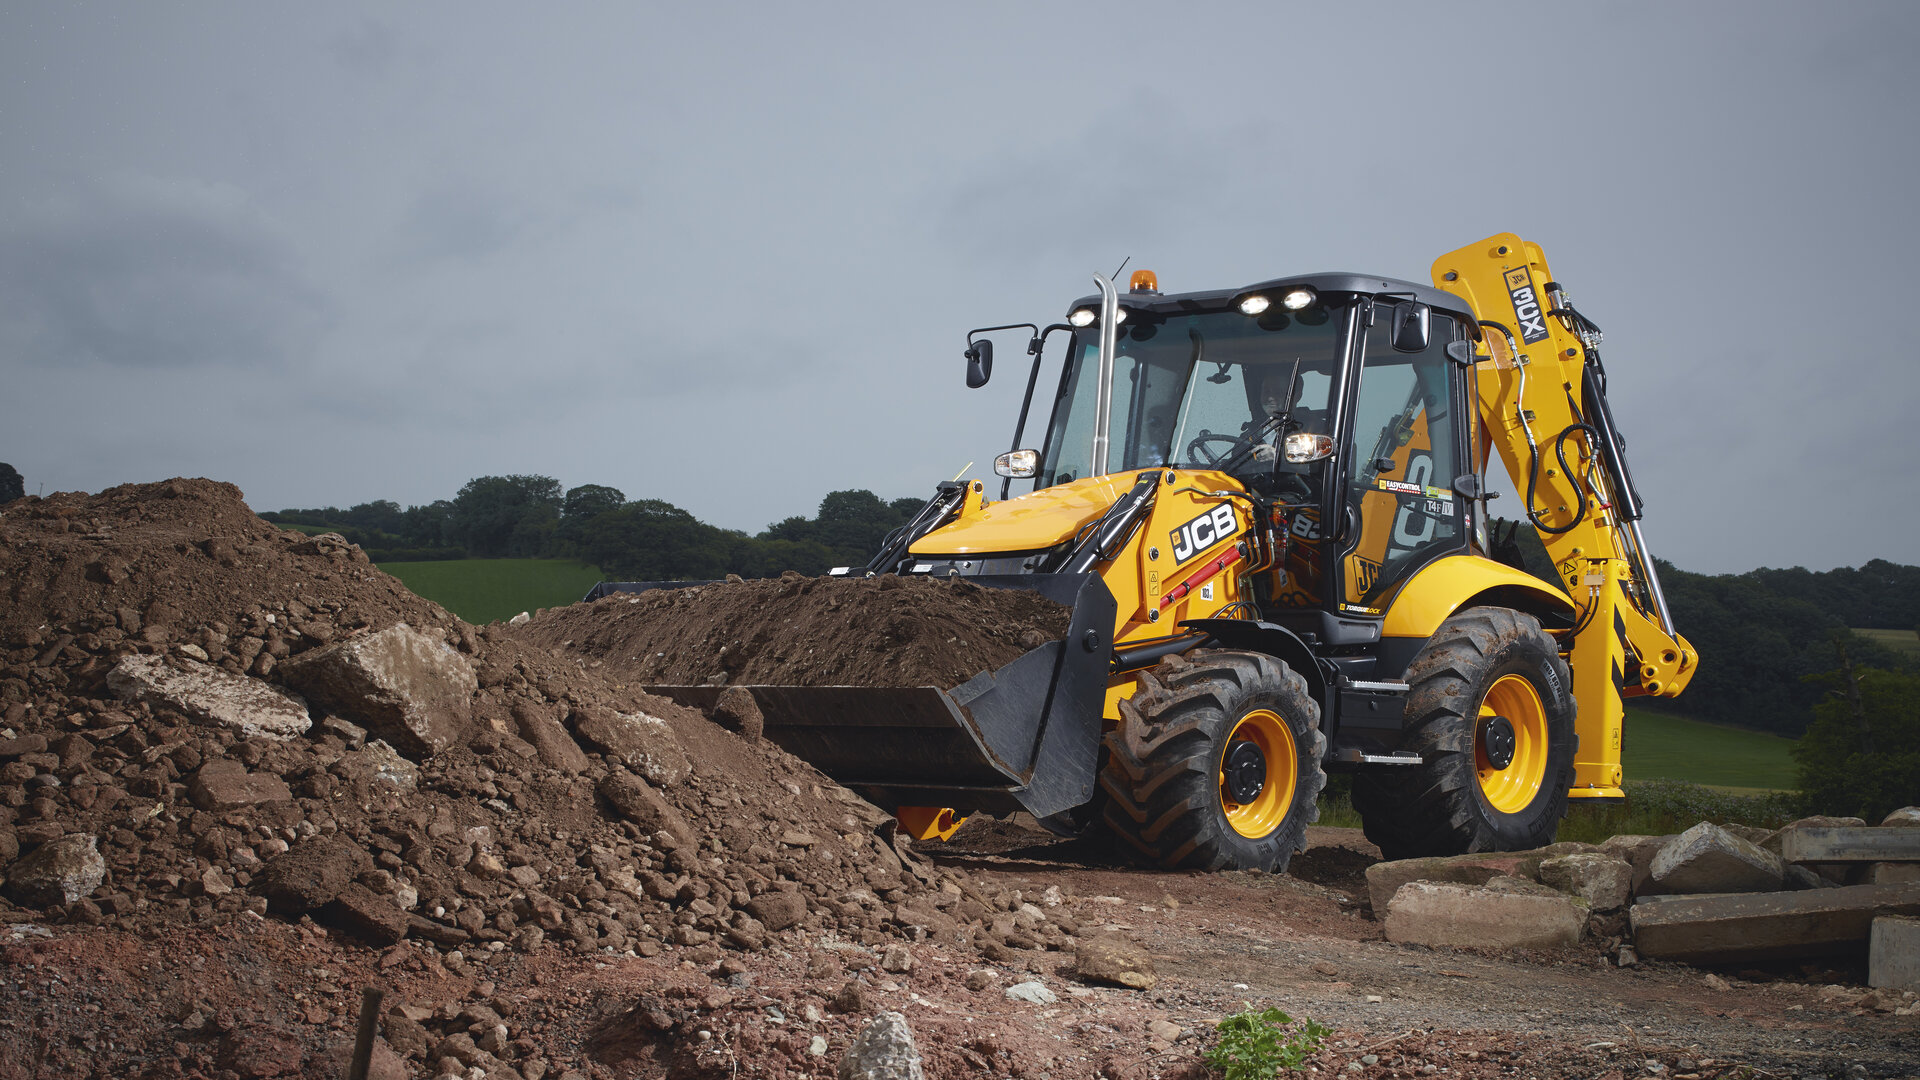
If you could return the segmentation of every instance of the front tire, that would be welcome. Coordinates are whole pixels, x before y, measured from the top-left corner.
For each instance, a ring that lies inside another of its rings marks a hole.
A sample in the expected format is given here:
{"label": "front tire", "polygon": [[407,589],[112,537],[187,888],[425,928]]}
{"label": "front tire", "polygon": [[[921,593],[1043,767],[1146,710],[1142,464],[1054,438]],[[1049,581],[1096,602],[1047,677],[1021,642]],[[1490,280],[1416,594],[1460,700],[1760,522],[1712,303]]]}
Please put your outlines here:
{"label": "front tire", "polygon": [[1152,864],[1165,868],[1285,870],[1294,852],[1304,846],[1304,829],[1318,817],[1317,799],[1327,779],[1321,766],[1326,744],[1319,727],[1319,710],[1301,677],[1277,658],[1257,653],[1209,650],[1165,658],[1152,672],[1141,672],[1139,691],[1120,703],[1121,723],[1105,737],[1109,753],[1100,780],[1108,799],[1104,817],[1109,829]]}
{"label": "front tire", "polygon": [[1407,669],[1406,748],[1422,755],[1420,767],[1356,775],[1352,797],[1367,836],[1388,860],[1494,850],[1528,850],[1552,843],[1567,804],[1577,741],[1570,672],[1552,640],[1532,616],[1505,608],[1481,607],[1457,613],[1444,623]]}

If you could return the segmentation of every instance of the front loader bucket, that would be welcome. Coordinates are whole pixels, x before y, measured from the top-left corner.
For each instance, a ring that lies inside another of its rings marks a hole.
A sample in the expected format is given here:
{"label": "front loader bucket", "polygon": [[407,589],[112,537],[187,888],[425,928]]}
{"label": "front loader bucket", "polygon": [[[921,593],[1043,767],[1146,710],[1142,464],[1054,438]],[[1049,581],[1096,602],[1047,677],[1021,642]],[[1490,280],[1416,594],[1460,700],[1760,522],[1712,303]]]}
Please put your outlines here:
{"label": "front loader bucket", "polygon": [[[1093,797],[1116,610],[1115,599],[1095,574],[975,576],[965,580],[985,587],[1031,590],[1072,609],[1066,637],[1045,643],[992,672],[983,672],[956,687],[746,686],[764,715],[764,736],[884,808],[935,806],[1002,813],[1022,809],[1042,818],[1081,805]],[[646,691],[708,712],[727,686],[647,686]]]}

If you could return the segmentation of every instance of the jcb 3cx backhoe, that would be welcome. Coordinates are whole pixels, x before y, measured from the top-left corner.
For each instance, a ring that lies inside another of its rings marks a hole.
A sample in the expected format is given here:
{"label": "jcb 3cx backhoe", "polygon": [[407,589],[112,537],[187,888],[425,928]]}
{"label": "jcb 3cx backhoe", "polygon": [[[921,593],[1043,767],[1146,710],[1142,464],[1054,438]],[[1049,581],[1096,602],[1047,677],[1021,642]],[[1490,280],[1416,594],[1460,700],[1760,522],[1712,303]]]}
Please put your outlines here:
{"label": "jcb 3cx backhoe", "polygon": [[[1697,655],[1674,628],[1638,526],[1641,508],[1607,402],[1598,328],[1575,310],[1537,246],[1505,233],[1446,254],[1432,264],[1432,286],[1349,273],[1308,274],[1219,291],[1161,294],[1151,273],[1134,273],[1125,295],[1103,276],[1060,325],[992,327],[968,335],[968,385],[985,385],[993,367],[990,333],[1027,329],[1032,368],[997,500],[980,481],[950,482],[856,574],[960,576],[984,586],[1036,590],[1072,608],[1069,634],[957,687],[752,687],[772,739],[888,809],[918,838],[949,835],[965,812],[1025,810],[1063,834],[1103,825],[1150,862],[1168,867],[1283,869],[1300,845],[1329,771],[1348,771],[1367,836],[1389,857],[1532,848],[1551,842],[1570,799],[1621,798],[1622,696],[1678,694],[1692,677]],[[1496,448],[1558,573],[1554,584],[1522,571],[1515,547],[1490,536],[1485,471]],[[1021,449],[1048,342],[1060,334],[1066,346],[1038,449]],[[691,705],[710,706],[719,687],[651,687]]]}

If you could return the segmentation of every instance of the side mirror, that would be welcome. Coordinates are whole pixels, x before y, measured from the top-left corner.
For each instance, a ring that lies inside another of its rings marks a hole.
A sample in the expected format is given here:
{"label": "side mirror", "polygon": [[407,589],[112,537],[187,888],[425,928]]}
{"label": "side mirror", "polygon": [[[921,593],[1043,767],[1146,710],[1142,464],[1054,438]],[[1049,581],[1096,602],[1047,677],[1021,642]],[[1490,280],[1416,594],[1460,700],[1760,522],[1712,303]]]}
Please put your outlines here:
{"label": "side mirror", "polygon": [[994,464],[995,474],[1011,479],[1024,479],[1034,477],[1038,471],[1039,456],[1037,451],[1029,449],[1020,449],[998,455]]}
{"label": "side mirror", "polygon": [[1392,316],[1392,343],[1394,350],[1402,352],[1420,352],[1426,350],[1430,343],[1430,308],[1426,305],[1410,301],[1405,301],[1395,305]]}
{"label": "side mirror", "polygon": [[992,367],[992,344],[990,340],[982,339],[970,343],[964,354],[968,364],[967,369],[966,384],[971,389],[976,389],[986,385],[990,378]]}

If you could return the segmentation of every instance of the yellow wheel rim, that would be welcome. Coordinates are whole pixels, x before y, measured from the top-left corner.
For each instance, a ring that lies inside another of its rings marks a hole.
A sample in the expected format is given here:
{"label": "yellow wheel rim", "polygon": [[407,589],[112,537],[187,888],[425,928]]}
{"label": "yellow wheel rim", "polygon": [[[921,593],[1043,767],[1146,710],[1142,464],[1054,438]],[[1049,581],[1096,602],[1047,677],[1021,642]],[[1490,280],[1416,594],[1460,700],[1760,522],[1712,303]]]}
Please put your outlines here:
{"label": "yellow wheel rim", "polygon": [[[1474,738],[1475,766],[1480,789],[1487,802],[1497,811],[1510,814],[1520,812],[1533,802],[1542,785],[1548,753],[1547,716],[1540,694],[1529,680],[1515,673],[1500,677],[1490,688],[1479,709]],[[1482,734],[1489,719],[1502,716],[1512,726],[1514,745],[1512,760],[1504,769],[1495,768],[1487,754]]]}
{"label": "yellow wheel rim", "polygon": [[[1292,805],[1297,781],[1297,752],[1291,730],[1279,715],[1269,710],[1261,709],[1249,712],[1236,724],[1223,749],[1219,779],[1219,799],[1228,822],[1239,835],[1254,839],[1265,838],[1280,826]],[[1238,742],[1252,743],[1266,763],[1265,781],[1258,793],[1245,804],[1235,801],[1229,787],[1225,766]]]}

